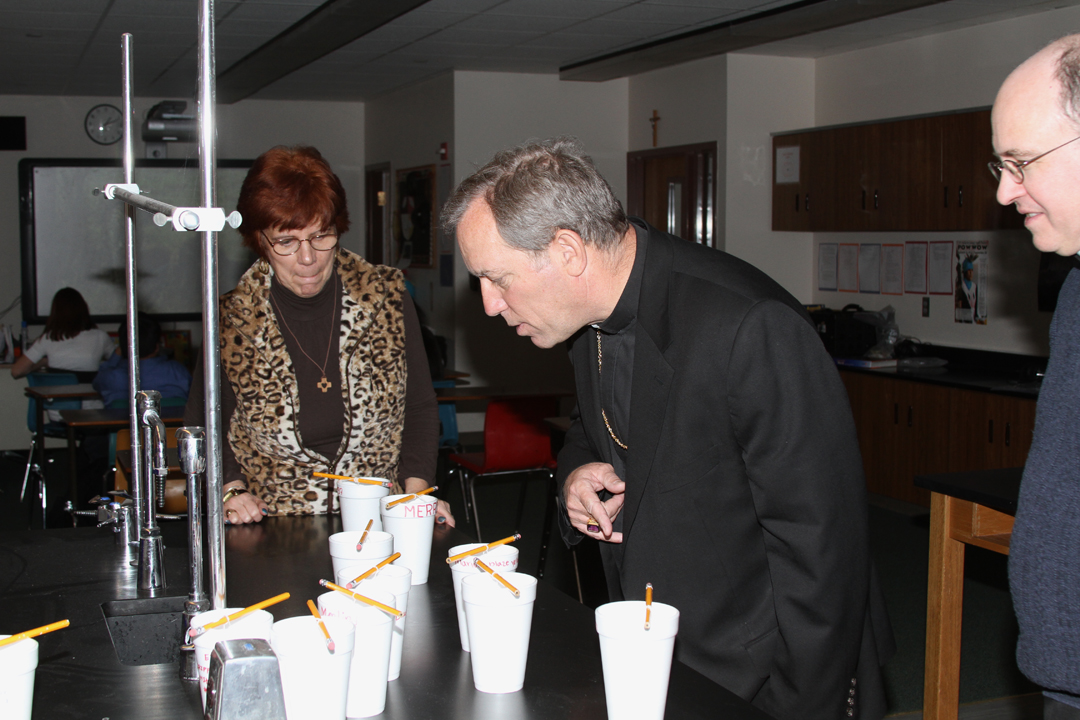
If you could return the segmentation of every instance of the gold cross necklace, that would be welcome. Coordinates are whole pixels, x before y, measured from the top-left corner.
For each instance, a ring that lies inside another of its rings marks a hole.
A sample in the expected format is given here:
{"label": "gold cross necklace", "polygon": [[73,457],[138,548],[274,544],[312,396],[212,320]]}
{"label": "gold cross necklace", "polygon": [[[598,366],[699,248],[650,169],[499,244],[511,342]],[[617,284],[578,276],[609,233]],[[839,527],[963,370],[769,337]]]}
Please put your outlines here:
{"label": "gold cross necklace", "polygon": [[[610,436],[615,443],[624,450],[628,450],[628,445],[623,442],[615,433],[607,417],[601,400],[601,414],[607,430]],[[602,375],[602,347],[600,330],[596,328],[597,355],[598,361],[598,375]]]}
{"label": "gold cross necklace", "polygon": [[[333,340],[337,317],[337,297],[335,293],[334,309],[330,316],[332,321],[326,355],[321,366],[305,350],[289,326],[271,294],[270,299],[278,318],[289,332],[300,351],[315,365],[321,369],[321,379],[316,385],[324,394],[333,386],[326,376],[326,368]],[[336,289],[337,283],[337,271],[332,271]]]}

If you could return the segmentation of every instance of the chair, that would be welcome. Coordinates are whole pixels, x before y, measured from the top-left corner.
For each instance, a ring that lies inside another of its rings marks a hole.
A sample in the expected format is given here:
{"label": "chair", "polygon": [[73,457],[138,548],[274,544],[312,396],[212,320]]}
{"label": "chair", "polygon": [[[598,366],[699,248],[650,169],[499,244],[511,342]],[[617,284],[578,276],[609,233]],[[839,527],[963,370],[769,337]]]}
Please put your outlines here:
{"label": "chair", "polygon": [[[543,473],[547,478],[549,490],[541,541],[538,575],[542,579],[555,503],[555,473],[556,461],[552,453],[550,431],[543,418],[558,415],[558,399],[553,397],[491,399],[488,404],[484,424],[484,451],[480,453],[453,453],[448,458],[453,464],[449,472],[458,474],[464,500],[466,522],[472,521],[478,542],[483,542],[475,493],[475,484],[479,479],[516,474]],[[524,513],[527,486],[522,483],[516,526],[520,527]]]}
{"label": "chair", "polygon": [[[187,513],[186,484],[186,476],[178,469],[171,468],[166,479],[165,501],[164,508],[158,512],[178,514]],[[131,450],[131,432],[129,428],[122,428],[116,432],[116,444],[115,451]],[[115,489],[119,491],[129,491],[129,484],[128,475],[118,462],[114,462],[115,472]],[[166,447],[175,449],[179,447],[174,428],[166,432]]]}
{"label": "chair", "polygon": [[[448,447],[455,448],[459,447],[459,435],[456,411],[456,402],[438,402],[438,412],[440,424],[440,433],[439,444],[440,448]],[[455,386],[455,380],[433,380],[433,388],[450,388]]]}
{"label": "chair", "polygon": [[[71,385],[79,384],[75,373],[35,373],[26,375],[29,387],[48,386]],[[83,400],[76,398],[74,399],[58,399],[47,401],[45,405],[46,410],[81,409]],[[28,407],[27,424],[31,433],[37,434],[37,398],[30,398]],[[60,423],[46,422],[44,429],[44,436],[66,438],[66,427]]]}

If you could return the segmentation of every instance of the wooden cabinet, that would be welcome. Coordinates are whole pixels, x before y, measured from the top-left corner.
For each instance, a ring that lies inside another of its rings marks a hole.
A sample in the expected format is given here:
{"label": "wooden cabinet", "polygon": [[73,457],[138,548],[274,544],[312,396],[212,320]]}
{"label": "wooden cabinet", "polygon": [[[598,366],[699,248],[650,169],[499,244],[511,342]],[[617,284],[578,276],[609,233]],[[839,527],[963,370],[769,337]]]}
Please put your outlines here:
{"label": "wooden cabinet", "polygon": [[776,183],[773,187],[773,229],[807,231],[889,231],[974,230],[1022,227],[1022,217],[1012,208],[999,206],[994,195],[997,187],[985,164],[993,158],[989,109],[797,132],[773,137],[774,177],[777,149],[799,147],[799,183]]}
{"label": "wooden cabinet", "polygon": [[857,430],[868,491],[908,502],[929,506],[929,492],[913,485],[915,475],[1022,466],[1026,460],[1034,429],[1035,401],[992,393],[957,389],[891,376],[841,371],[841,376],[847,389]]}
{"label": "wooden cabinet", "polygon": [[950,401],[950,424],[953,435],[949,457],[949,472],[1022,466],[1025,461],[1032,442],[1035,418],[1035,401],[975,391],[952,389]]}

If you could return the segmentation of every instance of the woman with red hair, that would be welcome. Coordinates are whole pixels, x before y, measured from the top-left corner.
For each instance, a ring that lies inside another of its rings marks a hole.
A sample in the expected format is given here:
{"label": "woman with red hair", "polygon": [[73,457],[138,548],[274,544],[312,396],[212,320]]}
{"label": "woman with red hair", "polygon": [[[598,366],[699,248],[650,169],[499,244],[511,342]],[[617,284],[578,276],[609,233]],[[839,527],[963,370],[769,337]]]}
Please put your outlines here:
{"label": "woman with red hair", "polygon": [[[255,523],[267,515],[319,514],[337,511],[332,483],[313,476],[314,472],[393,479],[396,492],[418,492],[434,480],[439,429],[436,403],[416,312],[399,269],[373,265],[339,245],[339,238],[350,228],[345,193],[338,177],[314,147],[298,146],[273,148],[256,159],[243,184],[237,206],[244,219],[240,231],[245,245],[261,257],[220,300],[223,452],[226,522]],[[195,392],[189,398],[185,422],[203,424],[203,394]],[[448,506],[440,500],[437,520],[454,525]]]}

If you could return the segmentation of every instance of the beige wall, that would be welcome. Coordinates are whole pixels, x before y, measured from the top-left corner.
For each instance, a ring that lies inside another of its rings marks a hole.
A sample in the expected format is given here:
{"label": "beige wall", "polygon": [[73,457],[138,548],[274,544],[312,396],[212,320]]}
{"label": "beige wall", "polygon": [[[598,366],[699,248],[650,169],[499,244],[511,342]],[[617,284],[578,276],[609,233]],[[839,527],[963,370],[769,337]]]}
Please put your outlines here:
{"label": "beige wall", "polygon": [[[1071,30],[1080,30],[1080,8],[1072,7],[822,58],[816,62],[815,125],[828,125],[991,105],[1002,81],[1014,67],[1051,40]],[[953,323],[952,296],[930,296],[930,317],[921,317],[922,295],[886,296],[816,291],[816,278],[812,278],[813,300],[836,308],[855,301],[869,310],[894,305],[901,332],[928,342],[1016,353],[1047,354],[1050,313],[1037,313],[1035,291],[1039,255],[1032,247],[1028,233],[1021,231],[985,233],[818,233],[814,248],[822,242],[896,243],[906,240],[989,240],[990,252],[989,323],[985,326],[967,326]],[[986,160],[991,160],[992,148],[985,148]],[[815,273],[811,263],[807,272]]]}

